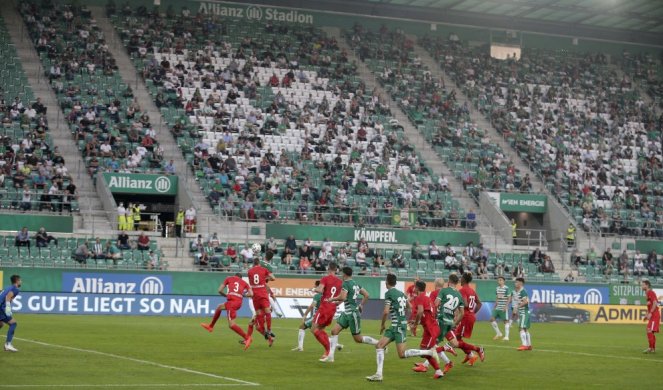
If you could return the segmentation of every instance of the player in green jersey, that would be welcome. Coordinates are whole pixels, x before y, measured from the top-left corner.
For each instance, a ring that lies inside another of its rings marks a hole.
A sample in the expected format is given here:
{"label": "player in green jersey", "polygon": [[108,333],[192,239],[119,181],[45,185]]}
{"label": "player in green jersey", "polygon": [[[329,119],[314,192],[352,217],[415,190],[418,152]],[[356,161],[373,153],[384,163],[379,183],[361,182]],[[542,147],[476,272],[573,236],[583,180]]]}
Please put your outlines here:
{"label": "player in green jersey", "polygon": [[[364,343],[372,345],[376,345],[379,341],[369,336],[361,336],[361,312],[364,304],[368,301],[369,297],[368,292],[352,279],[353,271],[352,267],[344,267],[342,270],[342,276],[343,282],[339,296],[330,298],[329,301],[333,303],[340,302],[344,302],[344,310],[331,332],[330,343],[330,352],[324,362],[333,362],[335,352],[338,348],[338,336],[343,329],[349,328],[356,343]],[[360,303],[359,300],[360,294],[362,298]]]}
{"label": "player in green jersey", "polygon": [[[368,381],[382,381],[383,377],[383,368],[385,351],[385,347],[394,340],[396,342],[398,354],[400,358],[405,358],[419,356],[430,356],[437,360],[439,359],[435,348],[434,347],[429,350],[409,349],[406,350],[406,340],[407,326],[406,311],[409,306],[407,299],[404,293],[396,289],[397,277],[393,274],[387,274],[386,281],[385,306],[382,317],[380,334],[384,334],[376,346],[376,352],[377,370],[375,374],[367,377]],[[386,329],[386,323],[389,316],[390,322],[390,326]]]}
{"label": "player in green jersey", "polygon": [[[311,303],[303,314],[302,321],[299,327],[298,334],[298,346],[291,350],[294,351],[302,352],[305,337],[306,329],[310,329],[312,325],[312,321],[315,314],[320,305],[321,295],[320,293],[316,293],[313,297]],[[319,285],[320,281],[316,279],[315,284],[316,289]]]}
{"label": "player in green jersey", "polygon": [[449,274],[448,285],[440,290],[436,299],[435,298],[434,306],[438,307],[437,316],[438,324],[440,328],[440,334],[438,337],[438,343],[445,339],[454,347],[458,347],[458,341],[454,331],[464,315],[464,301],[461,294],[456,288],[459,282],[458,274]]}
{"label": "player in green jersey", "polygon": [[[496,288],[496,299],[490,320],[492,326],[496,333],[496,335],[492,340],[497,340],[503,337],[504,342],[509,340],[510,323],[508,315],[508,308],[511,301],[511,289],[505,283],[505,278],[501,276],[497,278],[498,284]],[[497,320],[503,320],[505,328],[504,331],[504,337],[498,326]]]}
{"label": "player in green jersey", "polygon": [[516,278],[515,285],[515,292],[519,301],[517,309],[518,311],[518,326],[520,330],[520,336],[522,344],[517,350],[522,351],[532,350],[530,333],[529,332],[530,324],[529,301],[528,294],[524,287],[525,282],[524,278]]}

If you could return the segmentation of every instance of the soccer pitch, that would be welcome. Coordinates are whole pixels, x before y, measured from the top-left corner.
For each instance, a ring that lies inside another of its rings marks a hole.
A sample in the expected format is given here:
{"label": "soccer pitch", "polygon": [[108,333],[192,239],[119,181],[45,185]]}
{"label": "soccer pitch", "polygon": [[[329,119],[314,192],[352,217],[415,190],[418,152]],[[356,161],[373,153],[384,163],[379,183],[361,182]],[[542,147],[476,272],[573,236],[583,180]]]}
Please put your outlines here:
{"label": "soccer pitch", "polygon": [[[657,388],[662,381],[663,354],[645,355],[640,353],[646,346],[645,325],[534,324],[531,331],[534,351],[518,352],[519,339],[517,330],[512,329],[510,342],[492,341],[493,331],[487,322],[477,322],[471,342],[486,347],[486,361],[471,368],[461,364],[463,353],[453,359],[455,366],[442,380],[432,380],[433,372],[417,373],[410,370],[418,358],[398,359],[395,346],[391,346],[386,356],[383,383],[368,383],[364,377],[375,373],[375,352],[373,347],[353,343],[349,333],[342,333],[339,341],[346,347],[336,354],[336,362],[329,364],[317,362],[323,350],[311,333],[307,332],[304,352],[291,352],[297,341],[297,320],[274,319],[273,330],[277,337],[271,349],[259,335],[246,353],[236,334],[229,330],[223,316],[212,334],[201,328],[198,323],[208,319],[157,317],[20,315],[14,345],[21,351],[15,354],[3,352],[1,388],[202,388],[260,386],[266,388],[340,388],[353,389],[363,387],[395,388],[451,385],[484,388],[579,388],[594,387],[617,388],[636,385],[642,388]],[[377,336],[380,324],[376,321],[363,321],[363,334]],[[419,338],[409,337],[407,346],[418,349]],[[248,320],[240,318],[239,323],[244,328]]]}

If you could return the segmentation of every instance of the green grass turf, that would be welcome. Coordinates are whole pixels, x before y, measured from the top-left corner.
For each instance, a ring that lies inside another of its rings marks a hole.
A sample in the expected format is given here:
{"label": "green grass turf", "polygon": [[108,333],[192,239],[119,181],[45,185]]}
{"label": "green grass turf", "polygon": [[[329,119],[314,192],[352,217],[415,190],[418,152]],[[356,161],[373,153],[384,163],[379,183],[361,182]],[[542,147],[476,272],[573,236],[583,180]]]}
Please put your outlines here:
{"label": "green grass turf", "polygon": [[[644,356],[641,352],[646,346],[645,325],[534,324],[531,332],[534,351],[516,352],[519,341],[518,332],[512,332],[510,342],[492,341],[493,331],[487,322],[476,323],[472,342],[486,347],[486,361],[472,368],[461,365],[462,356],[453,359],[457,366],[438,384],[432,378],[432,371],[422,375],[409,370],[417,358],[398,360],[394,345],[387,352],[383,384],[367,383],[364,377],[375,373],[375,352],[371,346],[354,344],[348,333],[342,333],[340,339],[346,349],[337,353],[335,364],[318,363],[322,348],[308,331],[303,352],[290,352],[297,339],[298,320],[274,320],[273,331],[278,335],[274,346],[269,349],[264,340],[257,338],[250,349],[244,353],[235,334],[227,328],[223,316],[212,335],[200,327],[201,319],[189,318],[154,317],[19,315],[15,345],[21,352],[14,354],[2,351],[0,388],[7,385],[39,385],[31,388],[47,388],[51,385],[87,387],[94,386],[140,385],[119,388],[163,388],[165,384],[180,388],[210,388],[214,385],[240,384],[228,379],[207,376],[203,373],[257,383],[266,388],[336,388],[353,389],[361,387],[395,388],[429,386],[455,386],[529,388],[580,388],[593,387],[616,388],[636,385],[641,388],[657,388],[662,383],[663,353]],[[379,325],[377,321],[363,321],[364,334],[376,336]],[[408,338],[410,348],[418,348],[419,338]],[[116,355],[111,356],[61,347],[90,350]],[[182,368],[193,372],[155,365],[151,363]],[[239,319],[239,324],[246,327],[247,319]],[[152,363],[129,360],[120,357],[144,360]],[[54,345],[36,344],[28,339]]]}

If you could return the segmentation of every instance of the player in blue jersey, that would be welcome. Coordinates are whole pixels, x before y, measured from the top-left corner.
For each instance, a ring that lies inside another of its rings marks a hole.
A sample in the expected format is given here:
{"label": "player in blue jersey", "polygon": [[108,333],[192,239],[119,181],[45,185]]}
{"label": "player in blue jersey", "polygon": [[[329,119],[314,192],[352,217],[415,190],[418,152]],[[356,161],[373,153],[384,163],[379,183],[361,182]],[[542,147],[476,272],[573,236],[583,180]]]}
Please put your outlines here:
{"label": "player in blue jersey", "polygon": [[13,318],[13,314],[11,308],[11,303],[19,293],[19,289],[21,286],[21,279],[19,275],[12,275],[10,279],[12,285],[4,289],[0,295],[0,327],[2,327],[5,323],[9,325],[9,328],[4,346],[4,351],[15,352],[19,351],[13,347],[12,342],[17,324],[16,320]]}

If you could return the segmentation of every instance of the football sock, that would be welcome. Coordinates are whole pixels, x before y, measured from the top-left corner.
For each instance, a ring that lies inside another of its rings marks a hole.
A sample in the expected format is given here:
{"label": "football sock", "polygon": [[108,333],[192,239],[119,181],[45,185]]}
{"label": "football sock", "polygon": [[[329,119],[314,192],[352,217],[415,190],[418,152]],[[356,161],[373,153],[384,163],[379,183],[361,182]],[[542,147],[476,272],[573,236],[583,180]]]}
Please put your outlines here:
{"label": "football sock", "polygon": [[336,347],[338,343],[338,335],[331,335],[329,338],[330,344],[329,355],[333,360],[335,353]]}
{"label": "football sock", "polygon": [[[650,332],[648,332],[647,335],[649,343],[649,348],[651,349],[655,349],[656,338],[654,334]],[[11,332],[11,328],[10,326],[10,330]],[[8,338],[9,340],[9,337]]]}
{"label": "football sock", "polygon": [[479,351],[479,349],[478,347],[471,344],[467,343],[462,340],[459,340],[459,348],[463,350],[466,354],[470,354],[473,351]]}
{"label": "football sock", "polygon": [[217,307],[214,313],[213,318],[209,325],[212,329],[214,327],[221,314],[222,310],[220,306],[218,307]]}
{"label": "football sock", "polygon": [[510,327],[511,325],[511,321],[509,321],[505,323],[505,328],[504,330],[505,338],[509,338]]}
{"label": "football sock", "polygon": [[432,352],[429,350],[411,349],[409,349],[405,351],[404,356],[406,358],[417,356],[431,356]]}
{"label": "football sock", "polygon": [[298,348],[303,349],[303,347],[305,336],[306,331],[303,329],[299,329],[298,338]]}
{"label": "football sock", "polygon": [[373,338],[369,336],[363,336],[362,339],[362,343],[364,343],[372,345],[377,345],[378,341],[378,340]]}
{"label": "football sock", "polygon": [[11,343],[13,339],[15,330],[17,326],[17,324],[16,322],[9,325],[9,329],[6,338],[6,343]]}
{"label": "football sock", "polygon": [[526,331],[526,338],[527,344],[525,345],[530,346],[531,346],[531,336],[529,332],[530,331]]}
{"label": "football sock", "polygon": [[439,364],[433,357],[429,356],[426,357],[428,363],[433,367],[436,371],[440,369]]}
{"label": "football sock", "polygon": [[526,332],[522,330],[520,332],[521,343],[523,346],[527,346],[527,339]]}
{"label": "football sock", "polygon": [[376,349],[376,353],[377,369],[376,374],[382,376],[383,372],[384,356],[384,349]]}
{"label": "football sock", "polygon": [[426,360],[422,363],[424,367],[428,368],[430,365],[429,361],[427,360]]}
{"label": "football sock", "polygon": [[502,336],[502,335],[499,329],[498,325],[496,321],[492,321],[491,324],[491,325],[495,332],[497,336]]}
{"label": "football sock", "polygon": [[259,333],[264,334],[265,332],[264,325],[264,321],[265,319],[264,314],[258,314],[256,318],[256,327],[259,332]]}
{"label": "football sock", "polygon": [[252,321],[250,324],[249,322],[247,333],[247,337],[251,337],[252,334],[254,330],[254,325]]}
{"label": "football sock", "polygon": [[449,364],[450,362],[450,360],[447,355],[443,352],[439,352],[438,355],[445,363],[445,364]]}
{"label": "football sock", "polygon": [[330,344],[328,336],[324,330],[320,329],[315,329],[314,334],[316,338],[325,349],[325,353],[328,355],[330,351]]}
{"label": "football sock", "polygon": [[266,319],[266,330],[271,332],[272,316],[271,312],[269,313],[265,313],[264,315]]}
{"label": "football sock", "polygon": [[236,333],[242,337],[242,338],[247,339],[247,335],[246,334],[238,325],[235,324],[230,327],[235,333]]}

